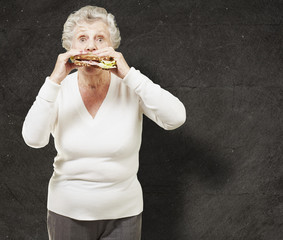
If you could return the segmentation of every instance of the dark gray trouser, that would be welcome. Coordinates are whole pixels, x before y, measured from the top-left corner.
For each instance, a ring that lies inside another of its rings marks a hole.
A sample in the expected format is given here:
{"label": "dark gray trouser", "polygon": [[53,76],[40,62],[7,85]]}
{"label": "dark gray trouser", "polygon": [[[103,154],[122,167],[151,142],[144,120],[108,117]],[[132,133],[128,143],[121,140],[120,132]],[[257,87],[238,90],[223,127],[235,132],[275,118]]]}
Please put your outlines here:
{"label": "dark gray trouser", "polygon": [[110,220],[83,221],[73,219],[60,215],[48,210],[47,215],[47,225],[49,240],[140,240],[141,236],[142,214],[136,216],[118,219]]}

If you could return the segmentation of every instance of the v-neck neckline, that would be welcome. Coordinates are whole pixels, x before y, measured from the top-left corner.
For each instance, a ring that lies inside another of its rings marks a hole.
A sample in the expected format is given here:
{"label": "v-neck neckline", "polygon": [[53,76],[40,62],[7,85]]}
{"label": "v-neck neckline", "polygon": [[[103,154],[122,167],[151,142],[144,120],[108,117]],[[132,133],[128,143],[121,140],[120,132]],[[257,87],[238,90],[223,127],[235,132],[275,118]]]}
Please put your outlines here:
{"label": "v-neck neckline", "polygon": [[113,89],[114,82],[114,78],[112,77],[112,73],[110,73],[110,81],[108,89],[105,97],[97,111],[94,117],[93,117],[87,109],[83,101],[79,88],[78,77],[78,73],[77,73],[74,80],[74,85],[75,95],[78,100],[77,109],[83,119],[89,123],[90,125],[94,125],[97,121],[98,122],[101,117],[100,117],[107,109],[108,104],[109,100],[111,97]]}

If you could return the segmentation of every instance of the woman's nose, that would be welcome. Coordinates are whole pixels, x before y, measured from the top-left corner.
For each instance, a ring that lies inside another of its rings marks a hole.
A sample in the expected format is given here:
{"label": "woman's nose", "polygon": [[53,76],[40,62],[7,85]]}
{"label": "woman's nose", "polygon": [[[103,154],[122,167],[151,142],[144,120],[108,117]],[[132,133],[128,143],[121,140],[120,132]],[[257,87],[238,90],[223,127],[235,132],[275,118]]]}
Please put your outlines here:
{"label": "woman's nose", "polygon": [[94,41],[90,41],[86,47],[87,52],[88,51],[92,51],[97,50],[97,47]]}

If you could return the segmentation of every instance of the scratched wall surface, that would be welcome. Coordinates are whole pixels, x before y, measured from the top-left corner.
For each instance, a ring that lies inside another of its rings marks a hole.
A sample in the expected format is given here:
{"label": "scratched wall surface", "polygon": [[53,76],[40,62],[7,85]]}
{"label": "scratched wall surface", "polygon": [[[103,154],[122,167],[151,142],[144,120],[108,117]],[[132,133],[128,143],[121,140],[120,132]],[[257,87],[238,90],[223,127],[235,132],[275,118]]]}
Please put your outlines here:
{"label": "scratched wall surface", "polygon": [[52,162],[56,153],[52,141],[44,149],[32,149],[25,145],[21,136],[21,129],[24,118],[46,76],[50,74],[54,66],[57,55],[63,51],[60,41],[62,26],[69,13],[89,4],[103,6],[115,15],[122,35],[122,43],[119,49],[124,55],[129,64],[140,70],[154,81],[173,93],[183,102],[187,110],[187,121],[182,127],[174,131],[162,130],[148,119],[144,120],[143,144],[141,149],[139,178],[144,189],[143,240],[194,240],[207,239],[228,240],[232,239],[257,240],[283,240],[283,201],[282,157],[283,125],[282,22],[283,4],[281,0],[239,1],[223,0],[204,1],[190,0],[173,1],[165,0],[86,1],[62,0],[29,1],[25,0],[6,1],[0,0],[0,9],[1,77],[0,94],[0,157],[0,191],[0,239],[48,239],[46,228],[46,202],[48,181],[52,173]]}

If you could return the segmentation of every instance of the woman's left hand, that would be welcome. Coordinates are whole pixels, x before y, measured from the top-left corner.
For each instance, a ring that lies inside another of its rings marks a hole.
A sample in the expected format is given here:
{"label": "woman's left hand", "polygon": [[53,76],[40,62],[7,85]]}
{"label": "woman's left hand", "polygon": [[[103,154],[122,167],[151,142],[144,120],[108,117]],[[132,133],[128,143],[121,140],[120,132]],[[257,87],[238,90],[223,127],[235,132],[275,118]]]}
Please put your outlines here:
{"label": "woman's left hand", "polygon": [[115,68],[111,69],[111,73],[112,72],[119,77],[123,79],[127,74],[129,72],[130,68],[127,63],[122,54],[123,53],[117,52],[112,48],[114,47],[106,47],[104,48],[93,51],[93,55],[94,54],[98,56],[110,56],[114,58],[116,62],[117,66],[117,68]]}

